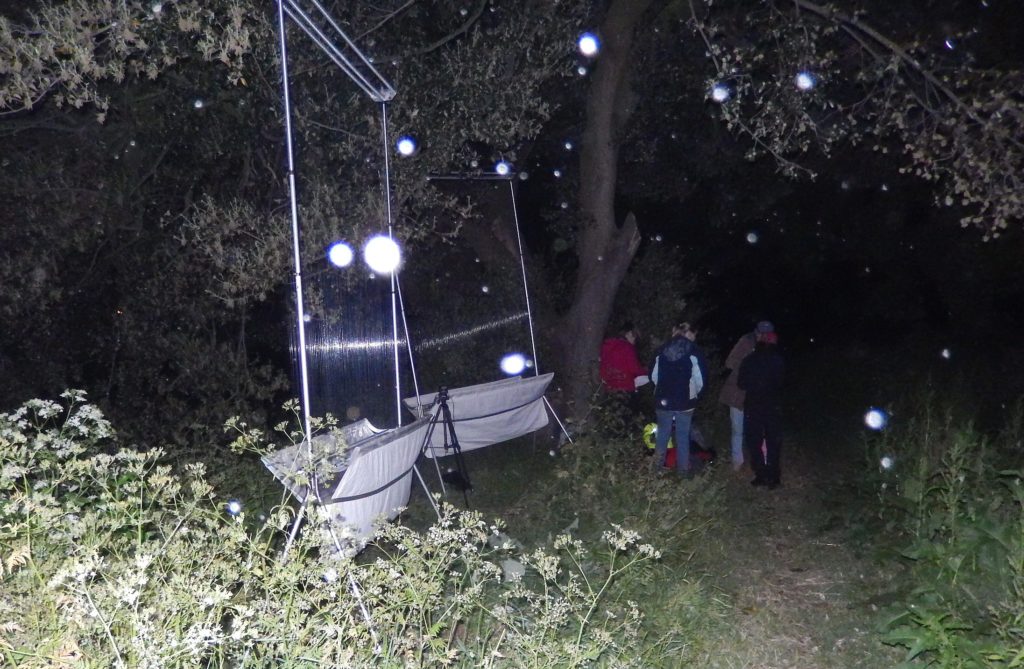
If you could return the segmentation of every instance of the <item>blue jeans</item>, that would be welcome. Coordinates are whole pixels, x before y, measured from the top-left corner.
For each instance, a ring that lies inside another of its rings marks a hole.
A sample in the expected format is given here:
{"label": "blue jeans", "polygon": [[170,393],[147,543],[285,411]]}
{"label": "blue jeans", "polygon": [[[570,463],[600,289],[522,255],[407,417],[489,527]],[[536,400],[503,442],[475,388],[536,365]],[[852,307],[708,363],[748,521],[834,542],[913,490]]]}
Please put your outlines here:
{"label": "blue jeans", "polygon": [[659,410],[655,411],[657,416],[657,427],[655,448],[656,462],[660,467],[664,467],[667,453],[667,445],[671,436],[674,420],[675,426],[675,435],[677,470],[681,472],[688,472],[690,468],[690,458],[689,454],[690,432],[693,412]]}
{"label": "blue jeans", "polygon": [[739,468],[744,462],[744,411],[730,406],[729,410],[731,426],[731,452],[732,464],[734,468]]}

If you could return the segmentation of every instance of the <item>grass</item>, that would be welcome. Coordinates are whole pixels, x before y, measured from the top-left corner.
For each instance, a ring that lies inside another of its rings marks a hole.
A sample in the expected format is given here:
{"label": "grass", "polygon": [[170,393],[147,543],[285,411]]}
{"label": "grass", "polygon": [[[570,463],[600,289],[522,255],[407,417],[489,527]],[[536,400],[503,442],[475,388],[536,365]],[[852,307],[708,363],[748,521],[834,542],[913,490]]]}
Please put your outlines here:
{"label": "grass", "polygon": [[[787,446],[785,487],[769,492],[749,486],[749,471],[737,476],[728,466],[715,467],[693,481],[651,476],[640,443],[590,437],[553,459],[544,440],[528,438],[464,455],[475,489],[469,493],[470,504],[487,517],[503,518],[509,535],[529,548],[566,529],[586,542],[593,541],[610,522],[635,528],[666,553],[656,571],[627,584],[625,596],[644,602],[649,636],[672,648],[667,666],[772,668],[793,667],[881,667],[897,665],[899,653],[881,643],[878,629],[885,617],[884,594],[896,588],[894,573],[881,569],[873,554],[852,543],[857,489],[846,479],[854,474],[852,452],[830,461],[810,446],[823,440],[823,434],[796,434]],[[411,501],[408,522],[428,522],[427,504],[418,490]],[[723,453],[727,426],[722,421],[705,421],[705,428]],[[691,536],[677,532],[685,515]],[[461,494],[450,492],[449,501],[462,505]]]}

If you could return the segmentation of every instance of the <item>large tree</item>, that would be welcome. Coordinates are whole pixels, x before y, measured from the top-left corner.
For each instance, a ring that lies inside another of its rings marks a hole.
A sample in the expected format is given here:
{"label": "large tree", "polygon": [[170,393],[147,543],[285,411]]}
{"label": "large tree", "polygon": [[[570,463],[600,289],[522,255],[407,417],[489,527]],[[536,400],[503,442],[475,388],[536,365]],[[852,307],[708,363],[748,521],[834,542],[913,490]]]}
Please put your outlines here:
{"label": "large tree", "polygon": [[[538,3],[395,3],[335,6],[343,24],[371,54],[402,92],[392,107],[392,126],[419,134],[423,149],[414,161],[396,165],[394,187],[399,234],[408,240],[456,233],[468,210],[423,180],[425,173],[460,170],[502,157],[524,159],[559,104],[580,123],[579,212],[569,219],[574,288],[552,336],[561,351],[558,363],[576,416],[585,414],[600,342],[618,289],[640,245],[639,229],[653,227],[620,206],[655,199],[676,203],[727,178],[717,200],[757,202],[734,176],[743,160],[768,159],[791,177],[813,177],[837,151],[874,150],[934,184],[936,201],[993,237],[1022,215],[1020,73],[991,54],[966,59],[973,16],[954,6],[943,19],[954,58],[920,10],[870,1],[846,8],[800,0],[790,2],[621,0]],[[87,377],[155,409],[176,397],[176,416],[195,411],[197,383],[212,397],[266,396],[277,384],[266,355],[254,376],[253,347],[285,334],[252,332],[265,300],[284,299],[288,265],[272,2],[122,2],[73,0],[0,21],[0,108],[8,110],[1,126],[18,171],[7,171],[3,263],[3,317],[22,326],[5,333],[0,362],[9,369],[28,359],[37,367],[65,349],[67,359],[52,368],[50,385]],[[380,135],[375,109],[302,40],[293,40],[301,159],[305,169],[302,198],[308,248],[381,225]],[[582,95],[559,83],[569,71],[570,43],[585,15],[595,19],[603,45]],[[81,344],[66,347],[72,331]]]}

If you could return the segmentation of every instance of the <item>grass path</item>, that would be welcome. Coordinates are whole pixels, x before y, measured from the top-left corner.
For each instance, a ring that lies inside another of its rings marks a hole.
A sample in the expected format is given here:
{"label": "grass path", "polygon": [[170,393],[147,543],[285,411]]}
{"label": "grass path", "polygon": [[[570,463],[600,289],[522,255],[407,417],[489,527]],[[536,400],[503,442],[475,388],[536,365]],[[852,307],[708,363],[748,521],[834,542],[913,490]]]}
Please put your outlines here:
{"label": "grass path", "polygon": [[897,665],[899,653],[879,644],[877,629],[884,615],[877,603],[881,594],[892,589],[892,575],[880,570],[869,546],[855,545],[848,521],[858,508],[844,479],[848,468],[835,449],[827,455],[823,446],[813,450],[808,442],[791,439],[784,461],[784,486],[772,492],[749,486],[750,473],[716,472],[725,482],[724,504],[717,533],[698,557],[712,585],[721,589],[731,603],[727,629],[707,652],[707,667],[782,668],[879,668]]}

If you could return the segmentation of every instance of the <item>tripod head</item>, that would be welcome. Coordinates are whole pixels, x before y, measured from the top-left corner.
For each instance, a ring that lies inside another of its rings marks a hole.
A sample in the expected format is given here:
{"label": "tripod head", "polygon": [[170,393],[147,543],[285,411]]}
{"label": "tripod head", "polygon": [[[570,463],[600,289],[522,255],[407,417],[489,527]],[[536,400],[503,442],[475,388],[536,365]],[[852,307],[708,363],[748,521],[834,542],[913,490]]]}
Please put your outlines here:
{"label": "tripod head", "polygon": [[449,399],[447,386],[441,386],[438,391],[437,396],[436,403],[446,403]]}

